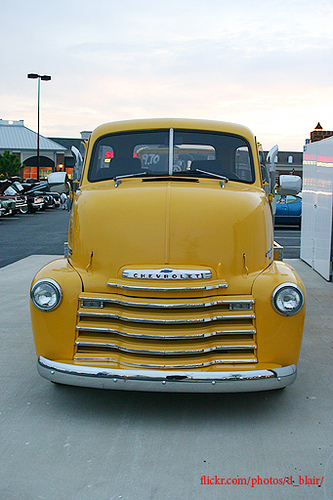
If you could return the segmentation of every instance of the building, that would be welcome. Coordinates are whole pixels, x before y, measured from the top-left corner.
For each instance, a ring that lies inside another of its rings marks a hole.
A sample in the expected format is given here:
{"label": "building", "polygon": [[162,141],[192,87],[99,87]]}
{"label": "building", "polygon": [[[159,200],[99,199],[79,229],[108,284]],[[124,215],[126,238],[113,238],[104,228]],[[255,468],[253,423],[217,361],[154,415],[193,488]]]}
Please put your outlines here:
{"label": "building", "polygon": [[[75,165],[77,165],[77,154],[80,153],[81,157],[81,165],[84,154],[84,140],[89,138],[90,132],[81,132],[81,138],[49,138],[39,135],[40,169],[40,179],[46,179],[49,173],[57,171],[67,171],[69,178],[73,178]],[[7,150],[16,155],[23,165],[21,176],[24,179],[37,179],[37,133],[24,126],[24,120],[6,120],[0,119],[0,154]]]}
{"label": "building", "polygon": [[[21,176],[25,179],[32,178],[37,178],[37,133],[24,126],[24,120],[17,121],[0,119],[0,153],[2,154],[6,149],[17,156],[23,165]],[[60,170],[64,163],[64,159],[66,148],[63,146],[41,135],[39,137],[40,165],[40,179],[46,178],[49,173],[56,170]]]}
{"label": "building", "polygon": [[[303,167],[303,152],[285,151],[279,151],[276,160],[276,176],[283,175],[293,174],[302,177]],[[264,151],[265,157],[267,157],[268,151]]]}
{"label": "building", "polygon": [[329,137],[333,136],[333,131],[325,131],[321,125],[320,122],[318,122],[314,130],[311,132],[310,137],[310,143],[317,142]]}

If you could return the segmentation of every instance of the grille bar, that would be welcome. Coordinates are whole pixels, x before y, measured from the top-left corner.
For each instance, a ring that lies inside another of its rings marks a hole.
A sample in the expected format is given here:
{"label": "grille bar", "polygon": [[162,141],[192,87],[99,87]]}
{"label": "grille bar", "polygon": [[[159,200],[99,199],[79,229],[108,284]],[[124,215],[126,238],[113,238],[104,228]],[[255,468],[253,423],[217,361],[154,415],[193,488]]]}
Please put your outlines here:
{"label": "grille bar", "polygon": [[151,302],[153,301],[145,302],[131,300],[131,301],[116,298],[86,297],[79,296],[79,299],[81,303],[81,307],[84,308],[94,307],[103,308],[109,305],[118,305],[122,307],[156,308],[157,309],[173,309],[202,308],[206,308],[220,306],[229,306],[235,304],[241,304],[251,310],[254,300],[236,300],[238,299],[230,300],[222,299],[210,301],[199,301],[173,303],[165,302]]}
{"label": "grille bar", "polygon": [[102,334],[115,334],[124,337],[153,340],[184,340],[201,339],[224,335],[254,335],[257,331],[254,329],[246,329],[224,330],[220,330],[208,332],[181,334],[170,334],[166,335],[162,333],[155,335],[151,333],[140,333],[132,332],[111,328],[101,327],[77,326],[76,329],[82,335],[84,332]]}
{"label": "grille bar", "polygon": [[256,349],[256,345],[247,343],[247,344],[215,346],[211,347],[195,349],[186,349],[180,350],[176,349],[172,350],[138,349],[130,348],[116,344],[106,342],[76,341],[75,344],[79,350],[82,348],[87,348],[91,350],[98,349],[117,350],[128,353],[141,355],[164,356],[184,356],[211,353],[215,351],[222,352],[241,351],[252,349],[252,350]]}
{"label": "grille bar", "polygon": [[173,369],[173,370],[182,369],[201,369],[211,367],[215,365],[227,365],[231,364],[235,365],[240,364],[252,364],[257,363],[257,358],[249,359],[238,358],[228,359],[216,359],[208,361],[194,363],[192,362],[180,364],[171,363],[169,364],[155,363],[157,362],[146,363],[132,362],[123,360],[119,364],[119,360],[115,358],[107,357],[102,358],[98,357],[83,357],[75,356],[73,360],[77,362],[100,363],[112,363],[118,365],[120,364],[124,366],[145,368],[152,369],[164,369],[168,370]]}
{"label": "grille bar", "polygon": [[246,319],[251,320],[255,318],[254,314],[232,315],[220,315],[208,317],[201,317],[182,319],[178,319],[146,318],[134,317],[126,316],[112,313],[88,312],[79,311],[77,316],[84,317],[89,317],[97,319],[103,319],[116,320],[128,322],[135,322],[157,324],[177,324],[200,323],[204,323],[218,321],[242,320]]}

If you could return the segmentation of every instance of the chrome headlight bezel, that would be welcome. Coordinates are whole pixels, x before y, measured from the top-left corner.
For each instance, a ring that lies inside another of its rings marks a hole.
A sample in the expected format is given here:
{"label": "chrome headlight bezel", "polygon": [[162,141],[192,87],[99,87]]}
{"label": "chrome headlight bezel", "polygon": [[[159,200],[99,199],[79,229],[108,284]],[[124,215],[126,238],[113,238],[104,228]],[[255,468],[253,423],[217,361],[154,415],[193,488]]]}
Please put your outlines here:
{"label": "chrome headlight bezel", "polygon": [[[271,300],[274,309],[280,314],[286,316],[292,316],[300,312],[304,305],[305,301],[304,294],[302,290],[299,286],[294,283],[287,282],[283,283],[276,287],[272,294]],[[290,307],[288,310],[288,307],[281,307],[281,302],[283,302],[283,294],[288,293],[289,289],[289,295],[293,295],[293,298],[297,303],[295,307]]]}
{"label": "chrome headlight bezel", "polygon": [[[31,288],[30,295],[31,300],[34,306],[38,309],[42,311],[47,312],[51,311],[55,309],[59,306],[61,302],[63,297],[63,293],[61,288],[59,284],[54,280],[50,278],[43,278],[36,281]],[[48,292],[52,294],[53,299],[47,303],[44,304],[38,301],[38,292],[40,292],[44,284],[44,291],[48,286]]]}

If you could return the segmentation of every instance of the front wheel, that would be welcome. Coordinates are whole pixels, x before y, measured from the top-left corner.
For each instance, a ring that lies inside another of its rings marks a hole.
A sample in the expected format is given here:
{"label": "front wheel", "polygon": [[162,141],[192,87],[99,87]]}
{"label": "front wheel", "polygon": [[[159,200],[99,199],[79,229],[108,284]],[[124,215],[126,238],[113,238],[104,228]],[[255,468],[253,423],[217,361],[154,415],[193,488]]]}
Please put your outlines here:
{"label": "front wheel", "polygon": [[22,207],[19,209],[19,212],[22,214],[27,214],[29,210],[28,206],[27,205]]}

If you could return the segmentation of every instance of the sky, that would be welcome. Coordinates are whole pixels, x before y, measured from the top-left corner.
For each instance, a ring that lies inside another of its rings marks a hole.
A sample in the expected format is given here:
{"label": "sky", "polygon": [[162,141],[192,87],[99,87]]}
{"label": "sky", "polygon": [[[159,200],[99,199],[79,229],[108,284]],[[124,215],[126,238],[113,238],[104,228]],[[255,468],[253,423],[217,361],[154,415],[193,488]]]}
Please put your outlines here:
{"label": "sky", "polygon": [[75,0],[0,0],[1,35],[0,40],[0,118],[7,120],[23,120],[26,127],[37,131],[37,80],[26,79],[28,72],[51,75],[51,81],[41,81],[40,114],[40,133],[47,137],[80,137],[80,131],[90,131],[102,123],[125,119],[159,117],[201,118],[234,122],[249,126],[266,150],[277,144],[282,151],[302,151],[304,143],[319,120],[325,130],[333,130],[333,0],[194,0],[95,0],[91,3]]}

